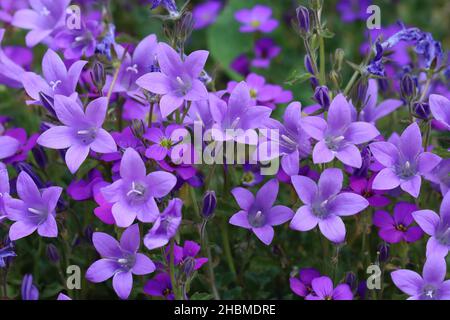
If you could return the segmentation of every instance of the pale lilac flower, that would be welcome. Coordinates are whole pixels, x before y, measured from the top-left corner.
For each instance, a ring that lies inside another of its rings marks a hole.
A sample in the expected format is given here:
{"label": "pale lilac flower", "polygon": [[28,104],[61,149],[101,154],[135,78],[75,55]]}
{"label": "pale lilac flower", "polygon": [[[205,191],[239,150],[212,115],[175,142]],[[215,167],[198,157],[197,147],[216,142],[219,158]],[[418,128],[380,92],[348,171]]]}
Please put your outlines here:
{"label": "pale lilac flower", "polygon": [[170,239],[174,237],[181,223],[182,217],[182,209],[183,203],[181,199],[176,198],[169,201],[167,208],[160,214],[150,230],[144,237],[144,243],[146,247],[150,250],[162,247],[168,244]]}
{"label": "pale lilac flower", "polygon": [[49,97],[53,98],[56,95],[70,96],[74,94],[82,70],[87,62],[85,61],[78,61],[74,62],[68,71],[64,63],[57,53],[50,49],[49,49],[43,57],[42,64],[43,77],[33,72],[26,72],[23,76],[22,83],[27,94],[33,99],[32,103],[37,103],[41,100],[40,93],[43,93]]}
{"label": "pale lilac flower", "polygon": [[379,228],[378,236],[388,243],[397,243],[401,241],[405,241],[410,243],[415,242],[421,239],[423,235],[423,231],[417,226],[410,226],[414,221],[412,214],[413,211],[417,210],[417,205],[404,202],[399,202],[395,205],[393,217],[388,212],[380,210],[375,212],[372,220],[374,225]]}
{"label": "pale lilac flower", "polygon": [[381,133],[372,124],[365,122],[352,122],[351,110],[351,106],[343,95],[339,94],[333,100],[329,108],[327,121],[320,117],[314,116],[302,118],[302,122],[303,128],[310,136],[318,141],[313,150],[313,159],[314,163],[326,163],[330,162],[336,157],[345,164],[359,169],[362,165],[362,160],[360,150],[355,146],[371,141]]}
{"label": "pale lilac flower", "polygon": [[444,124],[444,126],[448,129],[446,130],[450,130],[450,100],[447,98],[441,95],[431,94],[429,100],[430,108],[434,118]]}
{"label": "pale lilac flower", "polygon": [[[6,214],[4,204],[4,199],[8,196],[10,192],[10,188],[9,177],[7,169],[0,163],[0,222],[4,219],[6,218]],[[0,141],[0,146],[1,144],[1,139]]]}
{"label": "pale lilac flower", "polygon": [[57,205],[63,189],[59,187],[49,187],[40,191],[32,178],[26,173],[23,170],[19,175],[17,182],[17,190],[20,200],[12,198],[8,196],[4,199],[5,210],[9,219],[15,222],[10,228],[9,233],[10,240],[14,241],[27,236],[37,230],[38,234],[43,237],[57,237],[58,229],[55,218],[56,214],[55,209]]}
{"label": "pale lilac flower", "polygon": [[450,280],[445,281],[446,269],[446,261],[442,257],[433,255],[428,257],[424,265],[422,276],[413,271],[405,269],[398,270],[391,273],[392,282],[403,292],[409,296],[408,300],[450,300]]}
{"label": "pale lilac flower", "polygon": [[39,291],[37,287],[33,284],[33,277],[31,274],[27,274],[23,277],[21,289],[21,294],[22,300],[31,301],[39,300]]}
{"label": "pale lilac flower", "polygon": [[[158,45],[156,36],[152,34],[146,37],[137,45],[132,54],[128,53],[125,53],[125,48],[119,45],[115,46],[116,53],[120,59],[125,54],[124,58],[120,68],[117,80],[113,89],[113,92],[124,93],[128,94],[130,97],[139,98],[140,87],[136,83],[137,79],[148,73],[155,71],[157,63],[156,58]],[[112,77],[108,77],[104,90],[108,91],[112,83]]]}
{"label": "pale lilac flower", "polygon": [[245,33],[259,31],[265,33],[269,33],[273,31],[279,24],[277,20],[272,18],[272,8],[262,5],[257,5],[250,9],[241,9],[235,13],[235,19],[242,24],[240,28],[240,31]]}
{"label": "pale lilac flower", "polygon": [[373,189],[382,190],[391,190],[400,186],[402,190],[417,198],[420,192],[421,182],[421,175],[428,173],[436,167],[442,159],[433,153],[423,151],[421,132],[416,122],[407,127],[400,137],[397,145],[387,142],[375,142],[370,145],[370,149],[374,156],[385,168],[378,173],[373,183]]}
{"label": "pale lilac flower", "polygon": [[66,9],[70,3],[70,0],[29,0],[30,9],[23,9],[16,12],[12,21],[12,25],[21,28],[30,30],[25,38],[27,46],[33,47],[51,35],[55,29],[59,28],[64,24],[66,13]]}
{"label": "pale lilac flower", "polygon": [[164,43],[159,43],[157,50],[157,58],[161,71],[148,73],[136,80],[136,84],[146,90],[156,94],[162,95],[159,105],[163,117],[166,117],[176,110],[180,108],[185,101],[195,101],[207,99],[208,95],[206,87],[199,79],[209,54],[207,51],[201,50],[193,52],[182,61],[180,54],[168,45]]}
{"label": "pale lilac flower", "polygon": [[0,136],[0,147],[1,145],[0,152],[0,160],[8,158],[16,154],[20,147],[20,141],[12,137],[8,136]]}
{"label": "pale lilac flower", "polygon": [[216,21],[218,15],[222,7],[221,2],[216,0],[211,0],[204,3],[199,4],[194,7],[192,12],[194,23],[194,29],[202,29],[212,24]]}
{"label": "pale lilac flower", "polygon": [[[211,134],[214,140],[219,141],[228,141],[233,140],[245,144],[256,144],[256,139],[254,129],[261,128],[269,119],[271,112],[270,108],[262,106],[255,106],[251,99],[251,95],[250,90],[246,82],[240,82],[232,91],[228,101],[228,106],[223,100],[211,105],[211,112],[214,122]],[[254,135],[244,133],[249,130],[254,132]]]}
{"label": "pale lilac flower", "polygon": [[326,276],[314,278],[311,282],[312,292],[304,298],[307,300],[353,300],[353,294],[349,285],[347,284],[339,284],[334,288],[332,280]]}
{"label": "pale lilac flower", "polygon": [[[403,105],[403,103],[401,100],[393,99],[387,99],[377,105],[378,91],[378,85],[376,80],[370,79],[368,83],[368,88],[366,96],[364,99],[362,109],[359,114],[356,118],[360,121],[368,122],[374,124],[379,120],[393,112]],[[356,115],[356,110],[353,108],[353,111]]]}
{"label": "pale lilac flower", "polygon": [[368,201],[361,196],[354,193],[345,192],[341,193],[343,181],[343,172],[339,169],[330,168],[323,171],[317,184],[310,178],[303,176],[292,176],[291,181],[300,199],[304,204],[297,212],[291,222],[290,227],[295,230],[302,231],[310,231],[318,225],[321,232],[326,238],[333,242],[338,244],[344,242],[346,233],[346,229],[341,217],[350,216],[358,213],[362,211],[369,205]]}
{"label": "pale lilac flower", "polygon": [[440,207],[440,216],[431,210],[420,210],[412,213],[414,219],[417,223],[424,231],[426,233],[431,236],[428,241],[427,246],[427,256],[433,255],[437,255],[445,257],[450,249],[450,193],[446,193]]}
{"label": "pale lilac flower", "polygon": [[232,193],[238,204],[241,210],[230,218],[229,223],[236,226],[251,230],[264,244],[268,245],[272,242],[274,235],[274,231],[273,226],[278,226],[288,221],[293,217],[293,213],[290,208],[280,205],[274,206],[278,193],[279,185],[277,180],[273,179],[268,182],[257,192],[256,197],[247,189],[239,187],[232,190]]}
{"label": "pale lilac flower", "polygon": [[444,197],[447,194],[450,189],[450,174],[449,176],[450,168],[450,159],[443,159],[432,171],[424,175],[425,178],[433,183],[439,185],[441,193]]}
{"label": "pale lilac flower", "polygon": [[[22,88],[22,77],[26,71],[18,64],[7,56],[4,51],[0,46],[0,83],[10,87],[17,88]],[[0,45],[4,37],[5,29],[0,29]]]}
{"label": "pale lilac flower", "polygon": [[63,125],[51,127],[40,136],[38,140],[38,144],[51,149],[68,149],[65,156],[66,163],[71,173],[75,173],[86,159],[88,157],[90,150],[100,153],[109,153],[117,151],[116,143],[112,137],[102,126],[105,119],[108,105],[108,101],[106,97],[99,98],[90,102],[84,111],[81,105],[72,99],[58,94],[55,98],[54,108],[57,116]]}
{"label": "pale lilac flower", "polygon": [[139,224],[134,224],[124,231],[119,242],[108,234],[100,232],[94,232],[92,239],[94,246],[102,258],[93,263],[86,272],[86,279],[92,282],[97,283],[105,281],[113,277],[113,287],[117,295],[122,299],[127,299],[132,291],[133,283],[133,275],[145,275],[153,272],[156,268],[153,262],[145,255],[138,252],[140,245],[140,240]]}
{"label": "pale lilac flower", "polygon": [[12,21],[14,13],[18,10],[27,8],[28,6],[28,0],[0,0],[0,21],[2,21],[9,24]]}
{"label": "pale lilac flower", "polygon": [[147,175],[145,164],[138,152],[131,148],[127,148],[124,154],[120,166],[120,174],[121,178],[109,186],[101,189],[104,197],[109,203],[113,203],[112,212],[117,226],[122,227],[127,227],[131,225],[136,218],[141,222],[150,223],[154,222],[160,213],[155,198],[161,198],[165,196],[172,190],[176,183],[176,178],[171,174],[166,172],[160,171],[153,172]]}
{"label": "pale lilac flower", "polygon": [[[267,123],[267,127],[271,130],[276,130],[277,133],[274,138],[270,132],[267,134],[268,142],[262,142],[258,147],[260,157],[261,156],[260,160],[264,161],[276,157],[281,156],[281,166],[285,173],[291,176],[298,174],[300,167],[300,159],[306,158],[311,152],[311,144],[307,135],[302,126],[302,115],[301,104],[298,102],[293,102],[287,107],[283,117],[284,123],[282,124],[274,119]],[[279,147],[274,150],[270,150],[271,144],[275,144]],[[264,151],[268,151],[267,157],[264,157]]]}

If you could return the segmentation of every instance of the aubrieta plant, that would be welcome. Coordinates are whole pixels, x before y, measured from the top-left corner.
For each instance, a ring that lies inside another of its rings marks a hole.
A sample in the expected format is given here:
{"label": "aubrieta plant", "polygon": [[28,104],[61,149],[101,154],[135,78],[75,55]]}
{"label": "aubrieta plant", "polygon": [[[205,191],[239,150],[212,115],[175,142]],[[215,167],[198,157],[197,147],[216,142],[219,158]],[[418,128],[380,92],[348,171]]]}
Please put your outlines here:
{"label": "aubrieta plant", "polygon": [[[266,0],[138,1],[0,0],[0,299],[40,300],[107,299],[201,300],[214,299],[294,299],[317,300],[388,299],[450,300],[450,283],[446,259],[450,248],[450,64],[448,16],[442,8],[446,0],[404,2],[401,16],[410,21],[398,21],[397,2],[382,2],[380,19],[370,17],[370,1],[335,0],[273,1]],[[378,269],[376,282],[368,275]]]}

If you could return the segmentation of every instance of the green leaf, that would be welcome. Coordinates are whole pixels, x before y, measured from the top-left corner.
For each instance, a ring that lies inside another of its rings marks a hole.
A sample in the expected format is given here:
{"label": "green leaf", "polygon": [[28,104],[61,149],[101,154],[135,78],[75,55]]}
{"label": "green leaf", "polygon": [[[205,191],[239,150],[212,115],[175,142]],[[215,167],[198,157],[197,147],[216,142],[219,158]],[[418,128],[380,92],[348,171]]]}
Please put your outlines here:
{"label": "green leaf", "polygon": [[212,300],[213,298],[213,296],[212,295],[208,293],[204,293],[196,292],[189,298],[192,300]]}

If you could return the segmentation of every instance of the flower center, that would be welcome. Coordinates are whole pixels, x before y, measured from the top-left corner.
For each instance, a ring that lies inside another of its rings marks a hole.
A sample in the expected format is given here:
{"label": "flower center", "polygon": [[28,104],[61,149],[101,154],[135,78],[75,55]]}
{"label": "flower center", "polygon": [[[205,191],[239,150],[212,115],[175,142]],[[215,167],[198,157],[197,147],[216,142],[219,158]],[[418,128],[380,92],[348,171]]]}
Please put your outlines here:
{"label": "flower center", "polygon": [[435,300],[437,297],[437,290],[433,285],[427,284],[423,289],[423,295],[425,299],[430,300]]}
{"label": "flower center", "polygon": [[132,182],[131,185],[131,189],[128,191],[127,196],[131,203],[139,203],[144,202],[147,198],[147,191],[146,186],[138,182]]}
{"label": "flower center", "polygon": [[57,89],[58,85],[62,83],[62,81],[61,80],[57,80],[55,81],[50,81],[49,84],[51,87],[54,92]]}
{"label": "flower center", "polygon": [[328,204],[328,200],[323,201],[323,202],[313,205],[312,210],[314,214],[317,217],[321,219],[326,218],[328,214],[327,206]]}
{"label": "flower center", "polygon": [[257,93],[258,93],[256,89],[250,89],[250,94],[251,98],[256,99],[257,97]]}
{"label": "flower center", "polygon": [[27,208],[28,212],[32,214],[32,218],[36,219],[38,222],[38,224],[40,224],[46,220],[48,215],[48,212],[34,208],[30,207],[31,208]]}
{"label": "flower center", "polygon": [[49,11],[47,7],[44,6],[40,12],[40,13],[42,16],[46,16],[50,15],[51,12]]}
{"label": "flower center", "polygon": [[96,138],[97,134],[97,129],[95,128],[88,128],[90,129],[86,129],[77,131],[77,136],[78,138],[83,144],[88,145],[92,143]]}
{"label": "flower center", "polygon": [[416,173],[416,168],[415,164],[410,162],[411,161],[406,161],[404,164],[397,167],[397,173],[400,178],[407,179],[413,177]]}
{"label": "flower center", "polygon": [[165,148],[168,149],[172,146],[172,141],[170,139],[164,138],[160,141],[160,145]]}
{"label": "flower center", "polygon": [[333,151],[338,151],[342,145],[345,138],[344,136],[336,136],[338,137],[328,136],[330,137],[326,137],[325,141],[327,148]]}
{"label": "flower center", "polygon": [[257,20],[252,20],[254,21],[250,21],[252,22],[250,23],[252,27],[256,28],[260,26],[261,24],[261,22]]}
{"label": "flower center", "polygon": [[176,79],[177,84],[178,88],[178,92],[179,90],[180,94],[185,95],[188,93],[191,88],[191,84],[189,81],[185,80],[184,80],[179,76],[177,76]]}
{"label": "flower center", "polygon": [[446,246],[450,245],[450,226],[443,226],[445,227],[441,228],[441,231],[437,233],[436,237],[439,243]]}
{"label": "flower center", "polygon": [[253,173],[254,172],[247,172],[243,174],[243,179],[242,177],[243,182],[248,183],[249,183],[253,182],[255,177]]}
{"label": "flower center", "polygon": [[123,270],[128,271],[132,268],[134,267],[136,260],[135,256],[133,254],[129,254],[117,260]]}
{"label": "flower center", "polygon": [[133,66],[130,66],[126,68],[126,71],[129,72],[135,72],[133,73],[138,74],[138,68],[137,64],[133,64]]}
{"label": "flower center", "polygon": [[238,117],[236,119],[235,118],[231,124],[230,129],[236,129],[241,119],[242,118]]}
{"label": "flower center", "polygon": [[395,226],[396,230],[403,232],[406,232],[407,230],[407,229],[403,224],[399,224]]}
{"label": "flower center", "polygon": [[258,228],[264,226],[266,222],[266,217],[261,210],[256,210],[258,211],[253,211],[249,213],[248,218],[248,220],[251,226],[255,228]]}

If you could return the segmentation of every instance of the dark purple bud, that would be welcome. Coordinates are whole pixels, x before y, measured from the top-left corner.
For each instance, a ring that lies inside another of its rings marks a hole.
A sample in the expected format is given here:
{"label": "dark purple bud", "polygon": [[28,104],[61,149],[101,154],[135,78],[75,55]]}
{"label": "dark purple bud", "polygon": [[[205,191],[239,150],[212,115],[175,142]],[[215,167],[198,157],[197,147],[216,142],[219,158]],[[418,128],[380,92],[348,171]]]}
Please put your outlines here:
{"label": "dark purple bud", "polygon": [[364,281],[360,281],[358,285],[357,292],[358,297],[359,295],[360,300],[364,300],[366,299],[367,291],[367,283],[364,279]]}
{"label": "dark purple bud", "polygon": [[39,92],[40,101],[46,110],[51,114],[56,117],[56,114],[54,108],[54,99],[46,94],[42,92]]}
{"label": "dark purple bud", "polygon": [[179,21],[178,26],[177,35],[182,42],[186,42],[188,40],[192,33],[194,25],[194,20],[191,12],[188,11],[184,13],[182,17]]}
{"label": "dark purple bud", "polygon": [[418,102],[416,103],[415,103],[413,108],[415,115],[419,118],[423,120],[428,120],[430,117],[430,107],[428,103],[424,102]]}
{"label": "dark purple bud", "polygon": [[296,10],[297,21],[298,23],[298,28],[301,34],[303,35],[307,35],[310,31],[310,13],[309,9],[303,6],[299,6]]}
{"label": "dark purple bud", "polygon": [[210,218],[214,213],[216,208],[217,202],[217,200],[216,195],[214,191],[207,191],[204,196],[203,199],[203,203],[202,214],[204,218]]}
{"label": "dark purple bud", "polygon": [[132,120],[131,130],[134,136],[138,138],[141,138],[145,132],[146,131],[146,127],[144,122],[141,120],[140,120],[134,119],[136,120]]}
{"label": "dark purple bud", "polygon": [[44,169],[46,166],[48,162],[48,159],[46,155],[45,151],[40,145],[36,145],[32,150],[33,156],[36,162],[40,168]]}
{"label": "dark purple bud", "polygon": [[305,55],[304,62],[305,67],[308,72],[314,75],[314,69],[312,65],[311,59],[309,55]]}
{"label": "dark purple bud", "polygon": [[368,84],[367,80],[363,79],[361,79],[356,86],[354,90],[353,96],[353,100],[356,108],[357,110],[361,110],[366,105],[367,101]]}
{"label": "dark purple bud", "polygon": [[414,80],[411,76],[410,74],[406,74],[402,77],[400,85],[401,93],[402,98],[406,100],[407,101],[411,101],[414,97],[416,94],[416,85]]}
{"label": "dark purple bud", "polygon": [[348,272],[345,277],[345,283],[349,285],[352,290],[356,289],[357,281],[356,275],[352,272]]}
{"label": "dark purple bud", "polygon": [[52,244],[48,244],[46,250],[47,257],[48,257],[50,261],[54,263],[58,263],[60,259],[59,251],[58,250],[56,246]]}
{"label": "dark purple bud", "polygon": [[318,103],[324,110],[328,110],[328,109],[330,105],[330,100],[329,91],[327,87],[325,86],[318,86],[320,87],[316,87],[314,95],[314,100],[318,102]]}
{"label": "dark purple bud", "polygon": [[390,253],[390,248],[389,244],[385,243],[383,243],[379,245],[377,249],[377,253],[379,257],[379,261],[381,262],[385,262],[389,259]]}
{"label": "dark purple bud", "polygon": [[196,263],[195,258],[192,257],[188,257],[184,260],[183,265],[183,269],[184,273],[188,279],[194,272]]}
{"label": "dark purple bud", "polygon": [[86,240],[90,243],[92,243],[92,238],[94,231],[92,228],[92,227],[89,226],[85,228],[84,232],[84,236]]}
{"label": "dark purple bud", "polygon": [[39,298],[39,292],[37,288],[33,283],[33,276],[30,274],[26,274],[22,280],[21,293],[22,300],[38,300]]}
{"label": "dark purple bud", "polygon": [[386,92],[389,90],[389,82],[388,80],[384,78],[379,78],[381,79],[377,79],[378,86],[381,92],[385,93]]}
{"label": "dark purple bud", "polygon": [[106,75],[105,71],[104,66],[99,60],[95,61],[93,67],[92,66],[91,77],[93,82],[97,90],[101,91],[103,88],[105,84],[106,80]]}
{"label": "dark purple bud", "polygon": [[18,175],[19,173],[23,171],[25,172],[31,177],[38,187],[40,189],[45,187],[45,185],[41,179],[29,164],[25,162],[20,162],[13,164],[13,166]]}

